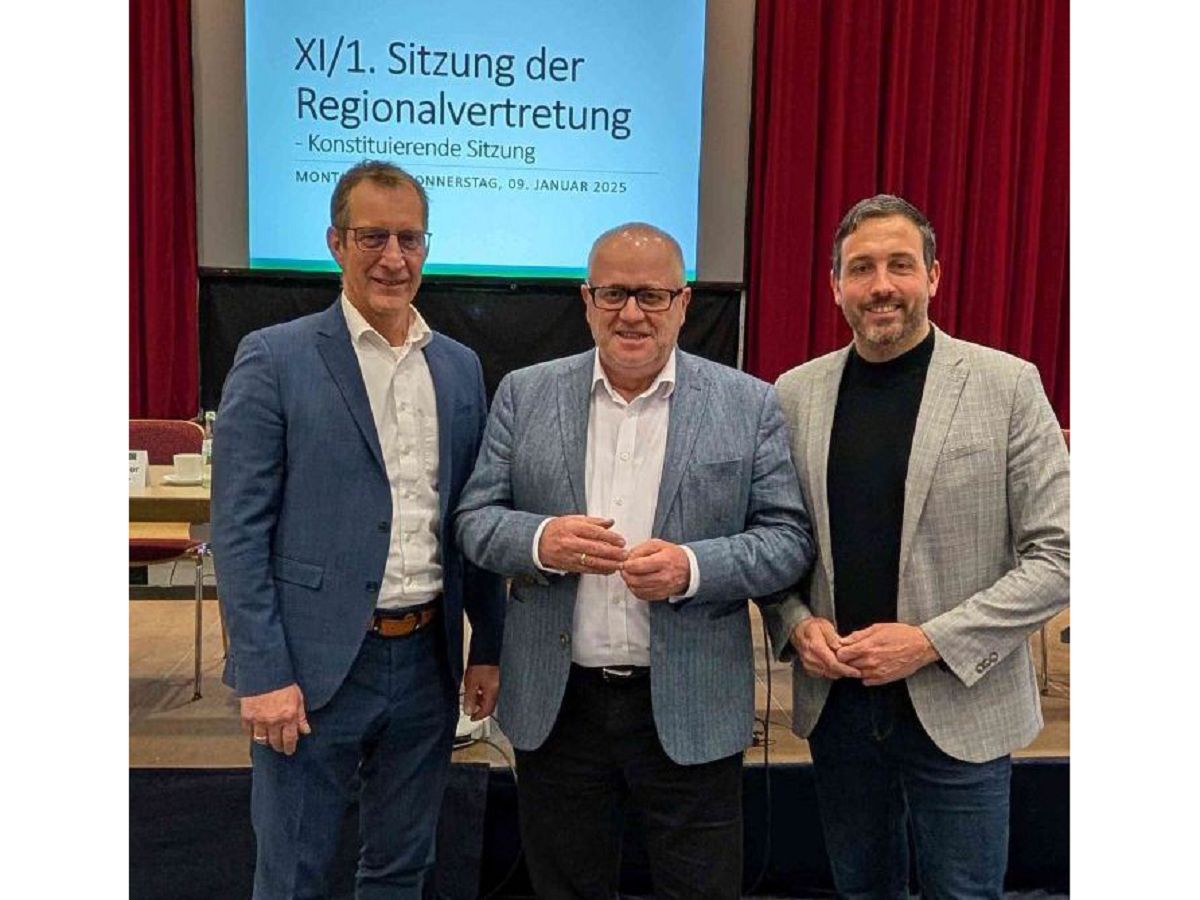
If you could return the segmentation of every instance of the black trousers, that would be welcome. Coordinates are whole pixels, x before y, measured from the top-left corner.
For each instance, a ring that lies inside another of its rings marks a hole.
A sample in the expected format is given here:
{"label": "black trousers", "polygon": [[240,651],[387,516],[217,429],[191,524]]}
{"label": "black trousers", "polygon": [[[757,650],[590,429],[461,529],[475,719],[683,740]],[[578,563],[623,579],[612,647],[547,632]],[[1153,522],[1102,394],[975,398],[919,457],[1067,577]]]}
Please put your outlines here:
{"label": "black trousers", "polygon": [[641,814],[656,898],[727,900],[740,897],[742,860],[742,754],[696,765],[680,765],[669,758],[660,743],[653,719],[649,677],[627,683],[606,682],[598,670],[572,666],[559,716],[547,740],[535,751],[516,751],[520,829],[528,869],[537,897],[553,900],[613,900],[618,887],[621,807],[630,806]]}

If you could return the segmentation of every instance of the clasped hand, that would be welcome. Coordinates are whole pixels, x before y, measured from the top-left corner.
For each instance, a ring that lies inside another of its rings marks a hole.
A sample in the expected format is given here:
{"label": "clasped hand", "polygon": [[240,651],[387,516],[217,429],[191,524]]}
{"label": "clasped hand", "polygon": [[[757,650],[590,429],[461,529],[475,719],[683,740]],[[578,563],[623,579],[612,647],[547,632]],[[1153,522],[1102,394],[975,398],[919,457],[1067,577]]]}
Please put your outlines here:
{"label": "clasped hand", "polygon": [[627,550],[625,538],[612,530],[614,520],[592,516],[571,515],[552,518],[539,536],[538,557],[543,567],[582,574],[612,575],[618,572],[634,596],[647,601],[663,600],[686,593],[690,582],[690,566],[688,556],[679,545],[653,538]]}
{"label": "clasped hand", "polygon": [[940,657],[924,632],[917,626],[901,623],[877,623],[843,637],[839,636],[833,623],[824,618],[812,617],[798,624],[790,637],[806,673],[813,676],[834,679],[845,677],[860,678],[865,686],[875,686],[903,679]]}

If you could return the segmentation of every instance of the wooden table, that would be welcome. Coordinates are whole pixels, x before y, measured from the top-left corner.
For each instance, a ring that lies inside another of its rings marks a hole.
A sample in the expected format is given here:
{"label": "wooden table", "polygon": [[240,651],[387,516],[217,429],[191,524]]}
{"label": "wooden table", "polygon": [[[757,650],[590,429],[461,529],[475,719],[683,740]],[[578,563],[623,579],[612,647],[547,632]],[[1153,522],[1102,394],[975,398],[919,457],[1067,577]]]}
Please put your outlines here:
{"label": "wooden table", "polygon": [[[165,484],[162,478],[173,470],[173,466],[153,465],[149,467],[149,485],[144,488],[129,488],[129,539],[178,539],[207,541],[210,515],[210,489],[207,485],[179,486]],[[197,556],[195,586],[195,633],[193,701],[201,698],[201,684],[203,571],[202,556]]]}
{"label": "wooden table", "polygon": [[153,465],[149,467],[149,486],[145,488],[129,488],[129,523],[208,523],[210,516],[210,489],[208,485],[185,486],[174,486],[163,483],[163,476],[173,471],[173,466]]}

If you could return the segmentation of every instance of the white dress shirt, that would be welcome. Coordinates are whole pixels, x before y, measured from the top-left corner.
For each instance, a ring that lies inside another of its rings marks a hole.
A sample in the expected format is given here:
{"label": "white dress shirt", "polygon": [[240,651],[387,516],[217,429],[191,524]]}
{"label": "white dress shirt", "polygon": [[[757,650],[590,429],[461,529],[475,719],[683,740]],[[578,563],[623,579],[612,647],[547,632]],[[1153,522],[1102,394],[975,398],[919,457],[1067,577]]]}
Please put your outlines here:
{"label": "white dress shirt", "polygon": [[[611,529],[625,538],[627,550],[651,538],[665,453],[670,411],[670,399],[675,387],[675,351],[647,390],[628,402],[611,386],[596,354],[590,402],[585,471],[587,515],[615,520]],[[649,603],[636,598],[625,584],[619,572],[612,575],[581,574],[574,612],[572,661],[583,666],[649,666],[650,618]],[[698,562],[690,548],[684,547],[692,573],[687,591],[675,600],[693,596],[699,588]],[[533,559],[542,569],[537,550],[545,520],[533,538]]]}
{"label": "white dress shirt", "polygon": [[393,346],[371,326],[342,293],[341,304],[366,389],[391,489],[392,517],[389,552],[376,606],[381,609],[396,609],[422,604],[436,597],[442,590],[443,578],[439,545],[438,450],[438,426],[435,390],[423,352],[433,334],[415,307],[404,345]]}

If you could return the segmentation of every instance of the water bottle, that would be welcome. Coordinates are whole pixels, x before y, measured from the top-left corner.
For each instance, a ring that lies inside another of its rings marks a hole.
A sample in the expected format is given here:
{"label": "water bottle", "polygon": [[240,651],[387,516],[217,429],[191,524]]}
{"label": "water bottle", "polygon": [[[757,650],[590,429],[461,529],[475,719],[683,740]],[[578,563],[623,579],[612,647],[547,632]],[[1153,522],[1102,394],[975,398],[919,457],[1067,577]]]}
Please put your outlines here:
{"label": "water bottle", "polygon": [[205,486],[209,486],[211,482],[212,450],[216,412],[207,410],[204,414],[204,439],[202,443],[202,460],[203,482]]}

